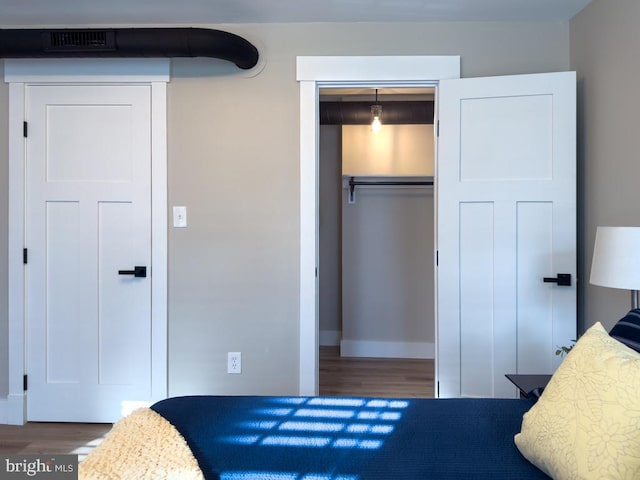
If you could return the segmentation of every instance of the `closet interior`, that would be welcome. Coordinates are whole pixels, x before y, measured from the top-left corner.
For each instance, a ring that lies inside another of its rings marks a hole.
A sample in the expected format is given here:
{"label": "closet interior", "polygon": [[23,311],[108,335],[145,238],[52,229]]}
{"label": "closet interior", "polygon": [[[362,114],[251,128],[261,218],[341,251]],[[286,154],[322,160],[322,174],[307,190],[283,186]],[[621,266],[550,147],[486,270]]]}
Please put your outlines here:
{"label": "closet interior", "polygon": [[[434,272],[434,88],[332,88],[320,90],[319,193],[319,282],[320,394],[433,396],[433,362],[435,357]],[[371,127],[376,115],[380,121],[379,128]]]}

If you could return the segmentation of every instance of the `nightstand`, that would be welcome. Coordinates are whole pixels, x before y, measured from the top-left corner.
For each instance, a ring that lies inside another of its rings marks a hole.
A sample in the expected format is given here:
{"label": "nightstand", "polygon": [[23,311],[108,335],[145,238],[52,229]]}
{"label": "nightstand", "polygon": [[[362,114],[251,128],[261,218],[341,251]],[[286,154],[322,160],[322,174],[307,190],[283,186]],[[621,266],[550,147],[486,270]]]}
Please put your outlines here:
{"label": "nightstand", "polygon": [[513,383],[520,391],[520,398],[530,398],[529,394],[536,389],[542,390],[548,383],[552,375],[530,374],[506,374],[505,377]]}

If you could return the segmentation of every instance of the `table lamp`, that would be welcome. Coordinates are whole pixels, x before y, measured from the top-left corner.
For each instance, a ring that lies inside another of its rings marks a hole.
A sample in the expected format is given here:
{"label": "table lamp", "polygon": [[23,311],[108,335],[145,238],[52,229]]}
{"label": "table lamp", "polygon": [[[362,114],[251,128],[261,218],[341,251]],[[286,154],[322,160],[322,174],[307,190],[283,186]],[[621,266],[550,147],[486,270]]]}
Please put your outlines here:
{"label": "table lamp", "polygon": [[621,227],[599,226],[597,228],[591,269],[590,282],[592,284],[606,287],[631,290],[631,308],[638,308],[638,291],[640,287],[640,227]]}

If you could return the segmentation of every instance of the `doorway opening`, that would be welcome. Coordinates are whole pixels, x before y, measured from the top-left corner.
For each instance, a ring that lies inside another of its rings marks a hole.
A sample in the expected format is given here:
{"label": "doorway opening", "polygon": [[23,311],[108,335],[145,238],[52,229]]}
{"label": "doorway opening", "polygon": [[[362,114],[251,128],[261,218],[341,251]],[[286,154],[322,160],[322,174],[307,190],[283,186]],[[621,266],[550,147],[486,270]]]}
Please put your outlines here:
{"label": "doorway opening", "polygon": [[[435,321],[434,272],[434,194],[435,148],[434,121],[435,87],[373,87],[321,88],[319,92],[320,112],[319,139],[319,394],[327,395],[434,397]],[[382,128],[375,132],[370,124],[378,104],[382,111]]]}
{"label": "doorway opening", "polygon": [[318,261],[319,228],[318,203],[318,122],[319,88],[362,87],[420,87],[437,86],[440,80],[460,78],[460,56],[311,56],[296,58],[296,78],[300,86],[300,275],[299,350],[300,354],[299,373],[299,395],[317,395],[319,389],[318,378],[319,312]]}

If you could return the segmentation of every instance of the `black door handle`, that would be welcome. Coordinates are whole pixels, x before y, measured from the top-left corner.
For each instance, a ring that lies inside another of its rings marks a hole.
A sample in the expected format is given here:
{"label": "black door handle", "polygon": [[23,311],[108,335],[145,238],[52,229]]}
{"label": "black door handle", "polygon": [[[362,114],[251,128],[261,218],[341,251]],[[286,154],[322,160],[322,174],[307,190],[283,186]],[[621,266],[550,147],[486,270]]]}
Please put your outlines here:
{"label": "black door handle", "polygon": [[135,265],[134,270],[119,270],[118,273],[120,275],[132,275],[135,277],[141,278],[145,278],[147,275],[147,267],[145,266],[136,266]]}
{"label": "black door handle", "polygon": [[560,273],[562,274],[557,274],[557,278],[544,277],[543,281],[546,283],[557,283],[558,286],[571,286],[571,274],[564,274]]}

